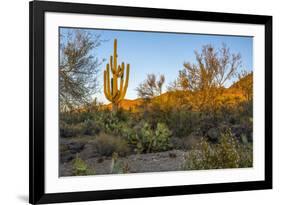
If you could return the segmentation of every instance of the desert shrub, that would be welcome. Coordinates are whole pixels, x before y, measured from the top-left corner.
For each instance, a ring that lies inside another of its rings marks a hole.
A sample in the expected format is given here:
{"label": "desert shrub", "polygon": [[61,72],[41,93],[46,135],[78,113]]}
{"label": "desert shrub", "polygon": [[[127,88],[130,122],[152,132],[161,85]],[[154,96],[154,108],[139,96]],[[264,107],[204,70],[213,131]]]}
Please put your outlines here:
{"label": "desert shrub", "polygon": [[161,109],[160,105],[157,103],[150,102],[148,106],[142,113],[142,118],[150,125],[152,129],[154,129],[156,128],[158,123],[161,122],[163,122],[164,123],[168,113]]}
{"label": "desert shrub", "polygon": [[124,123],[119,117],[120,114],[115,113],[105,110],[106,111],[102,111],[97,115],[95,116],[95,120],[98,126],[99,127],[106,133],[110,134],[119,135],[121,130]]}
{"label": "desert shrub", "polygon": [[240,115],[243,116],[253,117],[253,102],[251,99],[250,101],[246,101],[240,104],[240,105],[242,108],[242,113],[241,111]]}
{"label": "desert shrub", "polygon": [[170,112],[168,117],[167,118],[167,124],[168,126],[171,130],[173,134],[173,136],[179,137],[183,137],[187,136],[198,129],[199,122],[200,118],[200,113],[190,111],[186,109],[182,109],[184,110],[174,110]]}
{"label": "desert shrub", "polygon": [[103,156],[110,156],[114,153],[116,153],[120,156],[126,156],[130,151],[129,147],[126,140],[121,138],[121,137],[109,135],[110,134],[101,133],[92,141],[94,142],[92,142],[96,149],[99,154]]}
{"label": "desert shrub", "polygon": [[119,108],[115,114],[115,115],[119,120],[124,122],[125,121],[129,121],[130,119],[130,112],[127,111],[121,108]]}
{"label": "desert shrub", "polygon": [[235,124],[244,124],[245,122],[248,123],[249,121],[253,116],[253,102],[251,101],[244,101],[246,102],[241,102],[236,105],[235,107],[231,108],[224,106],[221,107],[216,114],[216,116],[219,121],[223,121],[234,125]]}
{"label": "desert shrub", "polygon": [[82,134],[85,135],[93,135],[100,134],[98,133],[102,130],[101,129],[93,120],[86,119],[88,120],[86,120],[80,124],[82,128],[81,127],[82,131]]}
{"label": "desert shrub", "polygon": [[61,136],[64,137],[74,137],[80,135],[94,135],[99,134],[99,133],[103,128],[102,124],[103,120],[103,119],[107,119],[104,113],[108,113],[108,111],[101,111],[95,110],[91,112],[64,112],[60,113],[60,128]]}
{"label": "desert shrub", "polygon": [[238,152],[240,156],[239,167],[243,168],[252,167],[253,165],[253,144],[251,143],[245,143],[247,144],[243,144],[238,147]]}
{"label": "desert shrub", "polygon": [[60,136],[63,137],[75,137],[81,135],[83,132],[83,127],[80,123],[78,124],[68,124],[62,121],[60,123]]}
{"label": "desert shrub", "polygon": [[216,169],[227,168],[252,167],[252,152],[251,145],[248,145],[248,147],[241,145],[233,136],[230,131],[222,134],[218,143],[216,144],[209,143],[206,139],[202,139],[198,145],[191,151],[187,153],[186,160],[184,167],[186,169],[196,170],[205,169]]}
{"label": "desert shrub", "polygon": [[189,136],[182,138],[183,142],[183,149],[186,150],[190,150],[199,143],[200,139],[200,137],[192,133]]}
{"label": "desert shrub", "polygon": [[63,137],[76,137],[82,135],[94,135],[99,133],[100,132],[100,128],[96,125],[94,121],[90,120],[86,120],[84,121],[79,123],[73,124],[67,124],[66,122],[62,121],[60,121],[60,136]]}
{"label": "desert shrub", "polygon": [[141,127],[136,129],[137,130],[136,132],[132,132],[128,137],[128,142],[136,147],[136,151],[140,153],[144,152],[146,153],[164,151],[168,150],[171,146],[170,142],[171,132],[168,128],[164,123],[157,123],[157,126],[155,130],[152,129],[150,125],[146,122],[142,122],[139,124],[143,125]]}
{"label": "desert shrub", "polygon": [[98,135],[101,131],[108,134],[113,135],[122,136],[126,136],[129,129],[135,125],[138,122],[132,118],[132,114],[126,111],[120,109],[116,112],[112,112],[108,110],[100,110],[95,112],[89,113],[85,112],[79,113],[61,113],[60,120],[60,135],[63,137],[75,137],[81,135]]}
{"label": "desert shrub", "polygon": [[73,172],[75,176],[88,175],[94,175],[95,173],[95,171],[89,167],[85,161],[81,159],[77,154],[76,157],[73,161]]}
{"label": "desert shrub", "polygon": [[196,146],[197,145],[201,138],[201,136],[198,136],[192,133],[188,136],[179,138],[180,137],[171,137],[171,145],[173,149],[182,150],[190,150]]}
{"label": "desert shrub", "polygon": [[78,113],[80,112],[61,112],[60,115],[60,120],[68,124],[76,124],[92,118],[92,113],[84,112]]}

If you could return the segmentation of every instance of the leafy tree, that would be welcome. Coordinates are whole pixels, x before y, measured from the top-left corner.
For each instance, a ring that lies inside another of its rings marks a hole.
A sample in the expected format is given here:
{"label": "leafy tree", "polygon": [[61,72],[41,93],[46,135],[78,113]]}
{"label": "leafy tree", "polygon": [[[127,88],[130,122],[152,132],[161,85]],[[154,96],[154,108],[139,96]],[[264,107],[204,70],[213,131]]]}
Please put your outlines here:
{"label": "leafy tree", "polygon": [[90,102],[92,95],[99,91],[97,76],[99,69],[100,62],[97,57],[93,55],[92,51],[98,47],[101,43],[100,36],[98,35],[93,35],[89,32],[82,30],[72,30],[66,34],[60,34],[60,48],[59,71],[59,88],[60,110],[70,110],[83,104]]}
{"label": "leafy tree", "polygon": [[216,98],[223,90],[227,81],[231,80],[236,75],[237,71],[241,64],[241,58],[240,54],[231,53],[224,43],[220,49],[216,49],[211,45],[207,45],[203,46],[201,52],[195,51],[196,60],[196,64],[192,64],[189,62],[184,62],[184,69],[180,70],[177,80],[171,84],[168,88],[170,90],[178,90],[189,91],[190,95],[193,95],[192,100],[193,106],[200,110],[205,109],[215,109]]}
{"label": "leafy tree", "polygon": [[162,88],[165,81],[165,79],[164,75],[160,75],[159,78],[159,80],[155,79],[157,78],[155,74],[148,74],[146,80],[140,84],[139,85],[136,89],[137,93],[138,96],[145,99],[150,99],[155,96],[161,95],[162,93]]}

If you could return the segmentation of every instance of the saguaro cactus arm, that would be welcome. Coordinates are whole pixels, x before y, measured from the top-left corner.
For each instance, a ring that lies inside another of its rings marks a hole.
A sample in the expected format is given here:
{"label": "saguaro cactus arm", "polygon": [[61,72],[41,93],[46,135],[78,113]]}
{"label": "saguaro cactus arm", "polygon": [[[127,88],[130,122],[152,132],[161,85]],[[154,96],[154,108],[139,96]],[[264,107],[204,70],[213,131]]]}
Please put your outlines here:
{"label": "saguaro cactus arm", "polygon": [[107,64],[107,67],[105,71],[104,72],[104,93],[106,97],[109,101],[112,101],[112,97],[110,91],[110,82],[109,78],[110,80],[109,71],[109,64]]}
{"label": "saguaro cactus arm", "polygon": [[[122,82],[122,92],[119,94],[121,94],[119,98],[119,101],[123,100],[125,96],[127,90],[129,77],[130,69],[130,64],[127,64],[126,71],[126,78],[124,87]],[[124,77],[123,75],[122,79],[123,81],[123,77]]]}

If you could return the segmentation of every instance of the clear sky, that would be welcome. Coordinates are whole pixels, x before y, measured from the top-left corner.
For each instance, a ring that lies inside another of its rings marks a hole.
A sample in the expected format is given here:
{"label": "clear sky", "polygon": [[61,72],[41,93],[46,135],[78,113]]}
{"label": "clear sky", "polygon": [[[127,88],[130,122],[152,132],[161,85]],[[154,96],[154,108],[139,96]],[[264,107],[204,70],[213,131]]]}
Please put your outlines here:
{"label": "clear sky", "polygon": [[[126,99],[133,99],[137,98],[137,93],[135,90],[140,83],[146,79],[146,75],[152,73],[157,75],[164,74],[165,76],[164,92],[165,92],[166,86],[177,78],[179,70],[183,69],[183,63],[186,62],[196,63],[195,60],[194,50],[200,51],[203,45],[210,44],[216,48],[220,48],[224,42],[229,47],[231,53],[240,53],[242,58],[242,64],[241,68],[249,71],[253,71],[253,41],[252,37],[231,36],[190,34],[168,33],[150,32],[109,30],[89,29],[85,29],[93,34],[100,34],[102,39],[105,40],[97,49],[93,50],[93,55],[97,56],[100,59],[106,59],[100,68],[99,78],[100,82],[101,92],[95,96],[100,102],[108,103],[103,93],[103,71],[109,61],[110,55],[113,55],[113,42],[116,37],[118,43],[117,47],[118,59],[118,64],[121,64],[123,60],[125,63],[130,63],[130,76]],[[66,28],[61,28],[62,33],[71,31],[74,29]]]}

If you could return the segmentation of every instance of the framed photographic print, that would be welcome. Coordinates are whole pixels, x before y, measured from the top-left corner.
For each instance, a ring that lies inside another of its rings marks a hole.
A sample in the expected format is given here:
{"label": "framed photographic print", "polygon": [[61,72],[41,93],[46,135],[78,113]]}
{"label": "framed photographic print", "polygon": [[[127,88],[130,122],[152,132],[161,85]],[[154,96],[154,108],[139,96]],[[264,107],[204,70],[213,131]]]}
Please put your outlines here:
{"label": "framed photographic print", "polygon": [[190,194],[264,189],[272,189],[272,16],[267,16],[161,9],[34,1],[30,5],[30,204],[99,200]]}

